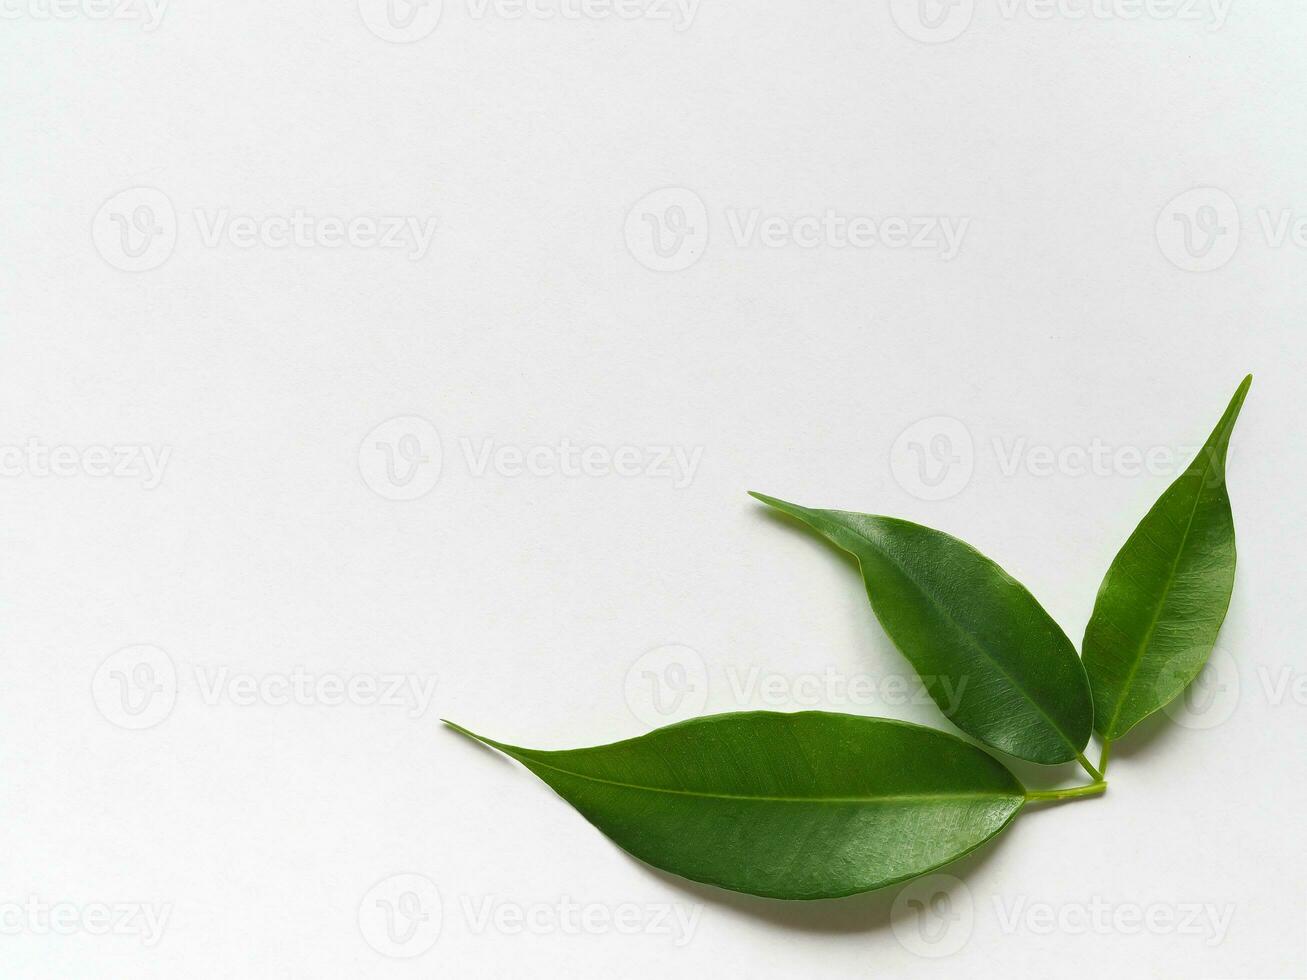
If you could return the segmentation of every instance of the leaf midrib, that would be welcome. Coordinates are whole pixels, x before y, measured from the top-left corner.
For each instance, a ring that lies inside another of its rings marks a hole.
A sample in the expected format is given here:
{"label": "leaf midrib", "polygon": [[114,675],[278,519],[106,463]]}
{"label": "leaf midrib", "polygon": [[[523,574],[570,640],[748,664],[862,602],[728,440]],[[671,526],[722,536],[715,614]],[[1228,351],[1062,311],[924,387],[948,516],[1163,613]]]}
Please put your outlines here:
{"label": "leaf midrib", "polygon": [[736,800],[756,802],[855,804],[914,802],[930,802],[971,799],[1000,799],[1019,798],[1019,794],[1013,793],[1009,795],[997,790],[989,792],[933,794],[898,794],[862,797],[837,797],[825,796],[793,797],[705,792],[643,785],[598,777],[549,764],[533,757],[509,753],[525,765],[538,766],[591,782],[623,788],[664,794],[713,799]]}
{"label": "leaf midrib", "polygon": [[1160,620],[1161,612],[1177,577],[1176,572],[1192,529],[1197,510],[1202,497],[1202,488],[1210,469],[1211,461],[1209,456],[1208,465],[1204,467],[1198,490],[1194,495],[1193,504],[1160,595],[1155,604],[1149,623],[1136,649],[1134,657],[1121,687],[1121,694],[1117,699],[1110,722],[1104,728],[1104,737],[1113,738],[1109,733],[1114,730],[1123,708]]}

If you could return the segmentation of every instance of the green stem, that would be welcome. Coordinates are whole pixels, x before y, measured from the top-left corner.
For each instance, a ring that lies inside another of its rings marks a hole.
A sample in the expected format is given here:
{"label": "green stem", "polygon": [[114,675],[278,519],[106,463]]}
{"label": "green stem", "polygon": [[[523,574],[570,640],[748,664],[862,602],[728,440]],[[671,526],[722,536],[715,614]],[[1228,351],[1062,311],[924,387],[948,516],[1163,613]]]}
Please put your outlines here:
{"label": "green stem", "polygon": [[1107,786],[1106,782],[1100,780],[1090,785],[1057,790],[1039,791],[1027,791],[1026,795],[1027,801],[1045,801],[1060,800],[1100,795],[1105,792]]}
{"label": "green stem", "polygon": [[1098,767],[1102,774],[1106,774],[1111,744],[1111,740],[1105,739],[1103,743]]}
{"label": "green stem", "polygon": [[1097,783],[1103,781],[1103,773],[1094,767],[1086,758],[1083,753],[1077,753],[1077,759],[1082,766]]}

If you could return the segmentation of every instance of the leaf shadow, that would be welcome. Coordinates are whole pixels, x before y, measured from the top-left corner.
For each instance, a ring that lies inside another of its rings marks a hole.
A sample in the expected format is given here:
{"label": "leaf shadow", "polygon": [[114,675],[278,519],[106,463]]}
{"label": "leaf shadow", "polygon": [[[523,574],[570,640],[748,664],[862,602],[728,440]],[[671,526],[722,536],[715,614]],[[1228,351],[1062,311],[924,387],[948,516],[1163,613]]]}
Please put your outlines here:
{"label": "leaf shadow", "polygon": [[[816,934],[872,934],[889,928],[891,908],[901,888],[913,879],[867,892],[841,898],[800,901],[766,898],[733,891],[687,879],[651,866],[613,845],[613,849],[648,875],[690,896],[694,902],[709,905],[739,917],[756,919],[784,929]],[[963,880],[973,879],[1003,844],[1006,833],[1001,833],[999,839],[989,841],[976,850],[929,873],[946,873]]]}
{"label": "leaf shadow", "polygon": [[456,741],[495,760],[497,764],[502,764],[509,768],[520,768],[508,756],[476,739],[463,734],[447,726],[444,731],[455,737]]}
{"label": "leaf shadow", "polygon": [[1119,741],[1112,743],[1111,758],[1115,760],[1128,759],[1148,751],[1184,731],[1183,727],[1174,723],[1164,711],[1158,711],[1140,722]]}
{"label": "leaf shadow", "polygon": [[858,573],[858,581],[861,582],[861,569],[857,558],[853,555],[811,528],[800,519],[756,501],[758,509],[763,519],[779,526],[786,528],[789,532],[823,546],[823,550],[837,558],[842,564]]}
{"label": "leaf shadow", "polygon": [[[860,562],[858,558],[814,530],[797,518],[764,505],[760,505],[762,518],[796,537],[812,543],[838,565],[853,573],[854,593],[862,599],[861,605],[867,629],[864,635],[878,654],[882,652],[886,655],[907,664],[906,660],[880,624],[867,598],[867,593]],[[932,699],[926,698],[926,704],[935,709],[939,719],[947,723],[947,718]]]}

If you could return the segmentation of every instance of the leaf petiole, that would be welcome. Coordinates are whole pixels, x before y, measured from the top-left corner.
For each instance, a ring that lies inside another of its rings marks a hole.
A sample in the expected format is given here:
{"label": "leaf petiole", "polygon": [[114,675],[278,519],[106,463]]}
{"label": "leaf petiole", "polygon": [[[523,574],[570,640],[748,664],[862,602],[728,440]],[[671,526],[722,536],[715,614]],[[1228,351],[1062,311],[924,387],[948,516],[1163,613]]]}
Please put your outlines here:
{"label": "leaf petiole", "polygon": [[1104,777],[1102,772],[1090,763],[1083,753],[1077,752],[1077,759],[1082,766],[1093,779],[1097,782],[1102,782]]}
{"label": "leaf petiole", "polygon": [[1105,775],[1107,770],[1107,766],[1110,752],[1110,747],[1112,743],[1110,739],[1105,739],[1103,743],[1098,767],[1101,773]]}
{"label": "leaf petiole", "polygon": [[1040,791],[1027,791],[1026,796],[1027,801],[1052,801],[1100,795],[1105,792],[1107,785],[1106,781],[1099,780],[1094,783],[1084,786],[1058,790]]}

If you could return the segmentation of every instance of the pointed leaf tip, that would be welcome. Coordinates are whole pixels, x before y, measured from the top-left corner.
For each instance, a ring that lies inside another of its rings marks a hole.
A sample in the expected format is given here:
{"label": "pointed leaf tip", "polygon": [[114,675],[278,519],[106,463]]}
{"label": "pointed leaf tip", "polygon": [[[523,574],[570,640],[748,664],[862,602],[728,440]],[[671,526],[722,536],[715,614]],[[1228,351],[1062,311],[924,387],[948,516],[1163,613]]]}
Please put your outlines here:
{"label": "pointed leaf tip", "polygon": [[1236,388],[1221,422],[1231,424],[1236,419],[1249,392],[1253,378],[1252,374],[1247,374]]}
{"label": "pointed leaf tip", "polygon": [[448,719],[441,718],[442,723],[451,729],[471,740],[496,748],[501,748],[498,744]]}
{"label": "pointed leaf tip", "polygon": [[751,496],[770,507],[796,518],[807,521],[813,512],[811,508],[804,507],[776,497],[754,491],[748,491]]}

